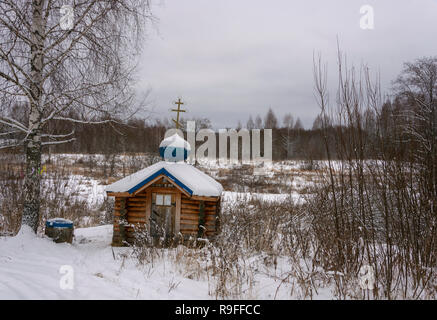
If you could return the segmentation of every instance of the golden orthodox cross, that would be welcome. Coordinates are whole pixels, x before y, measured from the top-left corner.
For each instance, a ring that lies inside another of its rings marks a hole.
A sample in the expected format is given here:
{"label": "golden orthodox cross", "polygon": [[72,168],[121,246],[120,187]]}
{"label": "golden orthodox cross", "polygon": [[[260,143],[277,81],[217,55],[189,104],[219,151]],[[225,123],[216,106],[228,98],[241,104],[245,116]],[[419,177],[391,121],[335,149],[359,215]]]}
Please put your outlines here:
{"label": "golden orthodox cross", "polygon": [[177,109],[173,109],[170,111],[177,112],[177,120],[172,119],[174,123],[175,121],[176,127],[176,129],[178,129],[182,126],[181,125],[179,121],[180,117],[180,112],[186,112],[186,110],[184,110],[180,109],[180,106],[184,104],[181,100],[180,97],[177,102],[174,103],[179,106],[178,107]]}

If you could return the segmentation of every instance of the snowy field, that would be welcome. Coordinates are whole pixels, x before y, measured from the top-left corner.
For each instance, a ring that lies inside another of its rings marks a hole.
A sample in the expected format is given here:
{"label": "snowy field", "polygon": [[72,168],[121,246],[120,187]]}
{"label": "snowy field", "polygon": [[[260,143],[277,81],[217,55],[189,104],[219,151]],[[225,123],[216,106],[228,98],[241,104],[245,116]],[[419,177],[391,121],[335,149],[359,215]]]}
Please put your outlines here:
{"label": "snowy field", "polygon": [[[116,155],[109,157],[103,155],[61,154],[43,155],[41,222],[38,236],[25,229],[13,236],[19,229],[22,198],[22,159],[6,153],[0,162],[0,299],[282,299],[363,299],[359,278],[360,266],[345,273],[336,270],[332,263],[332,232],[324,232],[325,216],[308,212],[328,209],[323,193],[318,193],[317,188],[326,178],[327,162],[290,161],[274,162],[255,172],[255,166],[224,164],[208,161],[197,164],[198,168],[216,179],[225,188],[222,196],[221,231],[217,238],[201,248],[190,248],[181,245],[176,248],[150,248],[142,246],[111,248],[113,200],[105,195],[104,186],[155,163],[158,159],[142,154]],[[75,236],[72,244],[56,244],[43,235],[43,222],[54,216],[74,220]],[[415,284],[415,279],[408,275],[399,286],[392,290],[391,298],[435,298],[435,277],[430,278],[425,290]],[[387,254],[397,253],[392,245],[389,253],[384,242],[371,243],[377,265],[384,265]],[[349,164],[333,161],[332,168],[336,171]],[[401,269],[396,265],[389,271],[402,277]],[[384,288],[384,273],[379,268],[380,279],[379,288]]]}
{"label": "snowy field", "polygon": [[[119,254],[130,249],[124,248],[113,248],[116,260],[111,249],[112,225],[79,229],[75,229],[75,240],[73,244],[56,244],[49,239],[32,234],[29,230],[24,230],[14,238],[0,238],[0,299],[183,299],[200,299],[207,298],[207,287],[206,283],[183,278],[177,275],[171,270],[171,266],[157,265],[152,272],[148,273],[135,265],[132,260],[120,261]],[[64,265],[72,266],[74,272],[73,277],[74,288],[62,288],[61,282],[63,275],[59,272]],[[183,285],[179,285],[175,290],[169,291],[170,280],[177,281],[183,281]]]}
{"label": "snowy field", "polygon": [[[141,263],[133,253],[134,248],[111,248],[112,227],[104,218],[107,199],[104,189],[108,183],[149,165],[154,161],[143,155],[120,155],[113,161],[115,165],[110,175],[110,161],[102,155],[81,155],[60,154],[51,156],[50,163],[44,155],[43,164],[47,163],[47,170],[43,173],[42,186],[47,207],[43,219],[54,216],[75,219],[75,237],[72,244],[56,244],[41,234],[35,235],[25,229],[13,237],[0,237],[0,299],[224,299],[300,299],[310,297],[314,299],[329,299],[334,297],[328,286],[313,293],[303,292],[297,282],[303,282],[293,276],[289,257],[262,252],[251,253],[237,258],[239,265],[234,280],[232,274],[227,275],[226,285],[214,270],[213,260],[214,251],[203,249],[192,249],[182,246],[171,249],[157,249],[146,263]],[[208,162],[200,163],[200,168],[221,182],[225,188],[222,202],[224,210],[255,200],[267,203],[302,203],[317,174],[316,170],[302,170],[303,163],[298,161],[276,162],[265,168],[264,174],[254,176],[250,168],[239,165],[226,165]],[[61,288],[66,275],[63,268],[71,268],[74,272],[74,288]],[[0,225],[2,216],[0,211]]]}
{"label": "snowy field", "polygon": [[[113,158],[104,155],[70,154],[44,154],[42,165],[44,169],[42,173],[42,219],[58,217],[66,218],[75,221],[76,227],[87,227],[110,223],[108,219],[108,209],[112,200],[107,198],[104,190],[106,185],[110,184],[125,176],[142,169],[159,160],[159,158],[144,154],[113,155]],[[225,187],[225,200],[234,201],[244,199],[255,198],[268,201],[282,201],[289,200],[300,203],[318,175],[316,168],[324,166],[323,162],[317,162],[311,170],[306,169],[306,163],[301,161],[288,161],[274,162],[266,165],[261,173],[253,174],[254,167],[237,164],[224,164],[217,162],[201,160],[197,167],[217,180]],[[10,187],[0,193],[0,234],[6,234],[7,225],[20,210],[16,205],[22,201],[18,198],[12,203],[6,202],[22,188],[22,181],[23,159],[14,155],[2,154],[0,159],[3,166],[0,171],[6,174],[11,171],[13,175],[6,178],[12,178],[16,184],[15,188]],[[7,186],[10,180],[4,180]]]}
{"label": "snowy field", "polygon": [[[150,264],[139,266],[134,258],[129,257],[130,248],[111,248],[112,225],[95,227],[76,229],[73,244],[56,244],[44,236],[37,236],[27,229],[22,229],[16,237],[0,237],[0,299],[216,299],[213,293],[215,284],[213,280],[198,274],[194,266],[188,266],[179,259],[189,259],[191,249],[180,246],[175,249],[165,249],[162,256]],[[282,299],[299,298],[298,294],[293,297],[290,283],[283,281],[287,268],[286,260],[280,260],[276,268],[266,268],[261,262],[255,260],[248,261],[255,273],[253,285],[243,288],[241,298],[254,299]],[[63,266],[72,266],[74,287],[68,287],[71,282],[65,281],[67,273],[61,273]],[[320,291],[313,298],[330,299],[330,291]]]}

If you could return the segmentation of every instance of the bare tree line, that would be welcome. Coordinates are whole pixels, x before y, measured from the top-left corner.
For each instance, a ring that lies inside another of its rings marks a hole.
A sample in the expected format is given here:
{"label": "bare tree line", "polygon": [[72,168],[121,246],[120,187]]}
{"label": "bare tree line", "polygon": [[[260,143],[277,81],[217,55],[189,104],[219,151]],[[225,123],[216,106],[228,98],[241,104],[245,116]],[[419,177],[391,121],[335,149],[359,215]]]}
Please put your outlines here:
{"label": "bare tree line", "polygon": [[[101,154],[136,153],[155,153],[167,129],[173,126],[168,118],[158,119],[133,117],[127,120],[109,117],[97,117],[95,120],[103,122],[99,124],[73,123],[53,120],[50,125],[53,134],[59,135],[63,132],[75,132],[74,139],[71,143],[47,146],[43,146],[42,151],[48,153],[83,153],[90,154],[97,153]],[[339,133],[357,129],[348,127],[343,123],[336,123],[332,114],[323,116],[319,114],[315,119],[311,129],[304,129],[299,118],[295,119],[290,113],[286,114],[281,121],[277,118],[272,109],[268,109],[263,121],[259,115],[258,127],[254,123],[250,115],[245,128],[250,129],[261,128],[272,128],[265,123],[273,122],[277,125],[273,126],[273,160],[324,160],[328,159],[325,143],[329,143],[331,151],[330,159],[340,159],[334,147],[334,143]],[[391,143],[393,131],[394,115],[399,113],[403,110],[409,110],[409,99],[396,93],[391,99],[385,99],[380,111],[366,109],[361,117],[364,143],[364,156],[369,159],[376,159],[380,157],[381,151],[376,138],[376,129],[378,129],[385,140],[385,147],[393,149],[391,154],[405,155],[406,150],[411,147],[415,148],[417,141],[407,140],[396,141]],[[210,120],[206,118],[182,118],[182,124],[191,119],[196,121],[196,129],[205,128],[213,128]],[[22,139],[22,134],[18,131],[0,136],[3,145],[9,141],[13,143]],[[23,106],[16,104],[12,109],[15,114],[24,114]],[[20,152],[21,148],[9,149],[8,152]],[[112,123],[105,123],[109,119],[113,119]],[[240,124],[240,129],[244,126]]]}

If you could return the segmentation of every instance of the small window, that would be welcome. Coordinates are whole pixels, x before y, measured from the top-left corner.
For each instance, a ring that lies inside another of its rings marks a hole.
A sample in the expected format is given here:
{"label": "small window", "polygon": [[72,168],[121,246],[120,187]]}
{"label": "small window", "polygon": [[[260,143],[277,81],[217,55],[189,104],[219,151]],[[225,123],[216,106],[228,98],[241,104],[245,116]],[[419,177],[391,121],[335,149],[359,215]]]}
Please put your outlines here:
{"label": "small window", "polygon": [[155,205],[160,206],[170,206],[172,205],[171,200],[172,202],[172,198],[171,194],[156,194]]}
{"label": "small window", "polygon": [[157,194],[156,197],[156,205],[163,205],[164,203],[163,199],[163,195],[161,194]]}
{"label": "small window", "polygon": [[170,194],[166,194],[165,196],[164,194],[164,205],[167,206],[171,206],[171,196]]}

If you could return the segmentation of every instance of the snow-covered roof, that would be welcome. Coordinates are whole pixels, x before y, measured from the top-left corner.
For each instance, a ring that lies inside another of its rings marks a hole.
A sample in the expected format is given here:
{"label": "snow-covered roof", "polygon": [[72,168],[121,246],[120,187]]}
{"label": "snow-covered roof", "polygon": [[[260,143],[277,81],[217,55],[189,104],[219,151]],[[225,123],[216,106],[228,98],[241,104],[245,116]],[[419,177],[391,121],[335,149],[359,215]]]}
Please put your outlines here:
{"label": "snow-covered roof", "polygon": [[191,148],[190,144],[176,133],[175,134],[171,136],[166,138],[161,142],[159,147],[165,147],[169,146],[183,148],[187,149],[189,152],[191,149]]}
{"label": "snow-covered roof", "polygon": [[162,174],[166,176],[189,194],[193,196],[217,197],[221,195],[223,189],[222,185],[212,178],[198,169],[191,165],[183,162],[175,162],[177,163],[161,161],[124,178],[110,185],[105,188],[106,192],[124,192],[133,193],[154,179]]}

